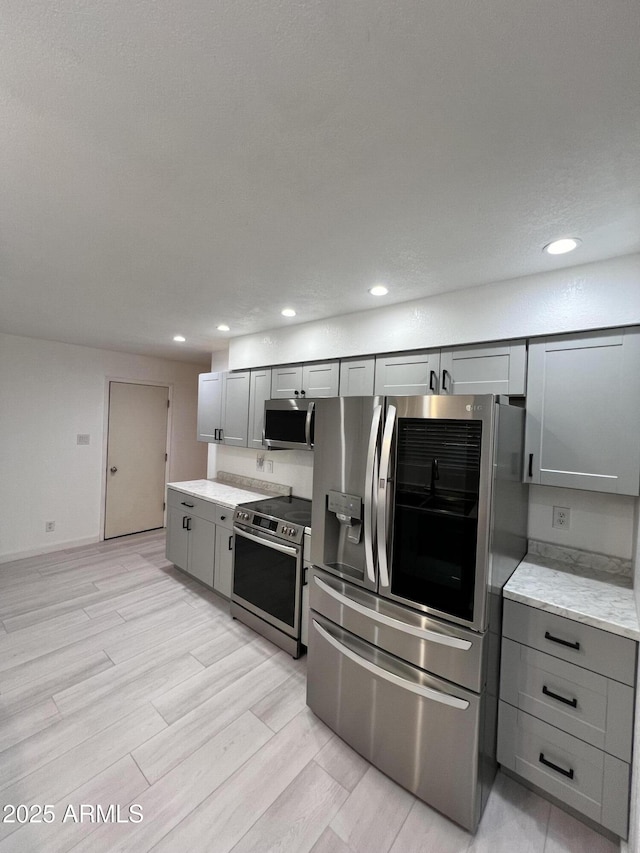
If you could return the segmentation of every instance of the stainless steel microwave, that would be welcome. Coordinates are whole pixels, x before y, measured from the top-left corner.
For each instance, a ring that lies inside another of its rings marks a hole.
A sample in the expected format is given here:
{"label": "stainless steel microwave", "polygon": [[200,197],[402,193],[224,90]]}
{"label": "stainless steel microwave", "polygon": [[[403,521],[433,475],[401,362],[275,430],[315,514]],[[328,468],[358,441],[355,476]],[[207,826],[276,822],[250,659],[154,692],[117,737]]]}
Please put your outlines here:
{"label": "stainless steel microwave", "polygon": [[313,450],[314,442],[314,418],[315,400],[302,397],[290,399],[273,399],[265,401],[265,413],[262,444],[269,449],[290,449]]}

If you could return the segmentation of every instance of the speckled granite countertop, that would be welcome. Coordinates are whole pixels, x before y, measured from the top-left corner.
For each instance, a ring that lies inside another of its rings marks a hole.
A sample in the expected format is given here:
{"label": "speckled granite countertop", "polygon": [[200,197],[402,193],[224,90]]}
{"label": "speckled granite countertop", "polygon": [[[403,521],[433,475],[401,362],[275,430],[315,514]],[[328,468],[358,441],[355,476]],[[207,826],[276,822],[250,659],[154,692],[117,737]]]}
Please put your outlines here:
{"label": "speckled granite countertop", "polygon": [[640,641],[640,625],[630,577],[619,573],[608,572],[534,553],[530,551],[505,586],[503,592],[506,598],[550,612],[635,640]]}
{"label": "speckled granite countertop", "polygon": [[290,495],[292,489],[288,486],[236,475],[219,471],[215,479],[205,479],[170,483],[166,486],[190,495],[233,508],[239,504],[277,495]]}

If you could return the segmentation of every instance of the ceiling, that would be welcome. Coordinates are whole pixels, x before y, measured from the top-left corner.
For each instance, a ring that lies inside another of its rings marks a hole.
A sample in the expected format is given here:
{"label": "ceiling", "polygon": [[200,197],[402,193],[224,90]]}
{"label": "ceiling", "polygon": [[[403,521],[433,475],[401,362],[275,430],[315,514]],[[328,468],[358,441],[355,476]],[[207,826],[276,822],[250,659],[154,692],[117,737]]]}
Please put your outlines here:
{"label": "ceiling", "polygon": [[[229,337],[586,262],[640,251],[640,4],[635,0],[350,0],[28,0],[3,0],[0,16],[0,332],[195,361],[226,345]],[[540,252],[546,242],[570,234],[584,241],[572,255],[552,258]],[[376,301],[366,290],[382,280],[390,294]],[[294,321],[280,316],[285,305],[298,310]],[[186,344],[172,343],[176,332],[186,336]],[[217,332],[219,323],[229,323],[230,333]]]}

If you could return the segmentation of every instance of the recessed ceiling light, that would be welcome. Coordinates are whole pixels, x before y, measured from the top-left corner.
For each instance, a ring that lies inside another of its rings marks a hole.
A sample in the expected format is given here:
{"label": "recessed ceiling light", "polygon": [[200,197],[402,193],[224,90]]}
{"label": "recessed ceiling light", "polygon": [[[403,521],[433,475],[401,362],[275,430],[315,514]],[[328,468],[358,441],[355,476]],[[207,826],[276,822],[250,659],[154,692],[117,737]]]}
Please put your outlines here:
{"label": "recessed ceiling light", "polygon": [[184,336],[180,335],[175,335],[172,339],[176,342],[185,342],[186,340],[186,338]]}
{"label": "recessed ceiling light", "polygon": [[296,312],[294,309],[290,308],[286,308],[281,311],[282,315],[286,317],[292,317],[296,316]]}
{"label": "recessed ceiling light", "polygon": [[388,288],[383,285],[375,285],[369,289],[369,294],[376,296],[385,296],[388,292]]}
{"label": "recessed ceiling light", "polygon": [[217,326],[218,331],[226,332],[230,331],[230,327],[225,324],[221,324]]}
{"label": "recessed ceiling light", "polygon": [[544,246],[542,250],[549,254],[554,255],[564,254],[574,250],[581,242],[579,238],[563,238],[554,241]]}

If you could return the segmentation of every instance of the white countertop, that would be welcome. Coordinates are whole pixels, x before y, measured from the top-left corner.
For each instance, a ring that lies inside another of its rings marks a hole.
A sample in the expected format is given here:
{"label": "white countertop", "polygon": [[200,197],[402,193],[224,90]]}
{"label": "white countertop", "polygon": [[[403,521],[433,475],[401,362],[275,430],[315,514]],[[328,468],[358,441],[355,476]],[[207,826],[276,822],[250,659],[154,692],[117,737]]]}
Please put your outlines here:
{"label": "white countertop", "polygon": [[585,569],[581,570],[533,555],[527,554],[503,589],[504,597],[525,604],[550,612],[635,640],[640,641],[640,625],[630,578]]}
{"label": "white countertop", "polygon": [[275,491],[259,490],[216,480],[202,479],[167,484],[168,488],[176,489],[180,492],[232,508],[239,504],[273,496],[282,493]]}

